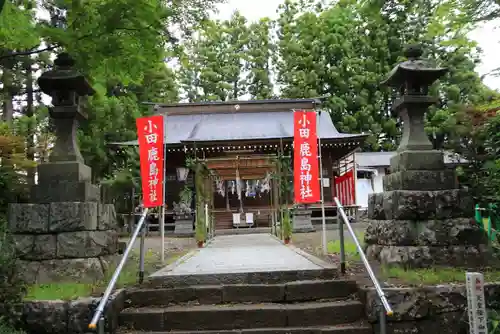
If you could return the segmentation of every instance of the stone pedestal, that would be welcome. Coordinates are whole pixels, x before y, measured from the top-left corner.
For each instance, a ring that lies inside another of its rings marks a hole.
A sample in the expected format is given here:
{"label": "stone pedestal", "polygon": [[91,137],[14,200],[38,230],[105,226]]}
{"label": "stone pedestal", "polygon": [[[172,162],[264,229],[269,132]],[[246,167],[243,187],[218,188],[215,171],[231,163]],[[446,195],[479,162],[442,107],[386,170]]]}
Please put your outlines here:
{"label": "stone pedestal", "polygon": [[404,151],[398,153],[391,161],[391,169],[395,172],[383,178],[385,192],[369,195],[368,212],[369,223],[365,236],[366,256],[387,265],[400,265],[406,267],[428,267],[434,265],[474,267],[485,265],[490,259],[485,232],[474,222],[474,201],[466,190],[457,189],[457,183],[453,171],[444,170],[443,154],[438,151]]}
{"label": "stone pedestal", "polygon": [[38,184],[32,188],[32,204],[9,204],[9,226],[15,242],[19,258],[24,269],[20,272],[28,283],[44,283],[58,281],[81,281],[90,282],[104,278],[104,274],[112,262],[116,260],[118,251],[118,228],[114,204],[100,204],[100,189],[91,183],[91,171],[89,167],[80,162],[53,162],[38,165]]}
{"label": "stone pedestal", "polygon": [[20,262],[22,278],[28,283],[47,283],[57,281],[67,281],[90,282],[104,278],[104,274],[112,262],[116,260],[115,256],[118,251],[118,234],[116,230],[116,217],[114,206],[110,204],[100,204],[96,202],[54,202],[45,204],[9,204],[9,226],[13,236]]}
{"label": "stone pedestal", "polygon": [[177,236],[183,236],[190,237],[194,235],[193,221],[192,217],[188,219],[176,219],[175,224],[174,234]]}
{"label": "stone pedestal", "polygon": [[292,220],[292,224],[293,232],[296,233],[314,232],[315,230],[311,220],[312,211],[307,209],[296,209],[294,212]]}

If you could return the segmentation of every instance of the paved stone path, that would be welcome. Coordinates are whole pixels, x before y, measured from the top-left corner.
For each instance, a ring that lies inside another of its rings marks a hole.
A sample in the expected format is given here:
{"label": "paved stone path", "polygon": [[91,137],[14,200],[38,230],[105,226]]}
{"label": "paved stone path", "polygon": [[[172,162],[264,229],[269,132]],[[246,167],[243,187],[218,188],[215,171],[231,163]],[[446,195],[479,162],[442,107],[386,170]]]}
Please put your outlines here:
{"label": "paved stone path", "polygon": [[197,250],[195,254],[180,263],[172,268],[165,268],[153,276],[161,276],[203,274],[217,274],[296,270],[310,270],[319,269],[323,268],[314,263],[291,248],[286,246],[268,234],[251,234],[247,235],[239,235],[217,236],[204,248]]}

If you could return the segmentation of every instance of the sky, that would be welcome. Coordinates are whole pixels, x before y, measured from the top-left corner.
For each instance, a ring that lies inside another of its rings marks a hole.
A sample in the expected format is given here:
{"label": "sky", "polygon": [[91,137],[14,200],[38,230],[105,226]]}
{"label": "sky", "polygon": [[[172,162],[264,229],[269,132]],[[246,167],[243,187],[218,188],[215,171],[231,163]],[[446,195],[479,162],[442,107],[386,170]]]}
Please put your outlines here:
{"label": "sky", "polygon": [[[491,71],[496,68],[500,67],[500,29],[494,29],[495,25],[500,27],[500,22],[490,22],[489,24],[481,26],[470,34],[470,38],[477,41],[483,52],[481,63],[477,68],[478,74],[483,75]],[[224,4],[218,6],[218,13],[214,17],[220,19],[229,19],[234,11],[238,10],[250,21],[256,21],[263,17],[276,18],[276,8],[285,0],[229,0]],[[484,80],[485,84],[494,89],[500,89],[500,77],[487,76]]]}

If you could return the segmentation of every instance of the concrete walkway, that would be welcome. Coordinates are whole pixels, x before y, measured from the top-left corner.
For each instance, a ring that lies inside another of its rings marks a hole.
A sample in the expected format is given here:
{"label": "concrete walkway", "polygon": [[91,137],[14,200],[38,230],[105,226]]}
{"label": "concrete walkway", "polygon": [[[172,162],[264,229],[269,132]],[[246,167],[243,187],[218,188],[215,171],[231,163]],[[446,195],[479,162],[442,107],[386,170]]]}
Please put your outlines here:
{"label": "concrete walkway", "polygon": [[177,262],[157,272],[153,276],[171,276],[215,274],[246,273],[297,270],[313,270],[322,269],[321,260],[312,257],[292,246],[286,246],[269,234],[250,234],[246,235],[238,235],[216,236],[205,248],[199,249],[181,259]]}

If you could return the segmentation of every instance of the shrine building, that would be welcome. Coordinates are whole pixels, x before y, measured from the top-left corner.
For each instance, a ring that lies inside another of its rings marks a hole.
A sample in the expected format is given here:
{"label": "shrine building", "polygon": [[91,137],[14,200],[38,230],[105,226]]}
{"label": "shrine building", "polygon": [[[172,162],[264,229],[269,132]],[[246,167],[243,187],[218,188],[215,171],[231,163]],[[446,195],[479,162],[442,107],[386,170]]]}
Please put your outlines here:
{"label": "shrine building", "polygon": [[[170,225],[175,225],[173,212],[174,202],[179,203],[179,195],[184,186],[193,184],[193,175],[186,167],[186,156],[195,157],[203,160],[215,176],[212,185],[212,211],[215,222],[216,230],[239,228],[234,216],[245,215],[253,220],[247,227],[270,228],[277,218],[278,212],[277,194],[278,184],[273,174],[276,168],[276,157],[285,155],[291,157],[291,164],[293,168],[293,141],[294,131],[293,116],[294,110],[317,110],[317,130],[321,143],[323,189],[327,215],[335,208],[333,197],[338,196],[344,205],[355,206],[356,200],[355,187],[343,186],[349,182],[354,186],[356,177],[354,152],[361,146],[367,135],[340,133],[335,127],[328,112],[321,112],[321,101],[317,99],[276,99],[241,101],[188,103],[170,104],[154,104],[155,113],[166,116],[165,142],[166,146],[166,164],[165,169],[167,214]],[[320,203],[310,205],[313,223],[321,224]],[[137,141],[117,143],[123,145],[137,145]],[[294,203],[291,195],[287,202],[290,206]],[[240,180],[239,187],[236,180]]]}

